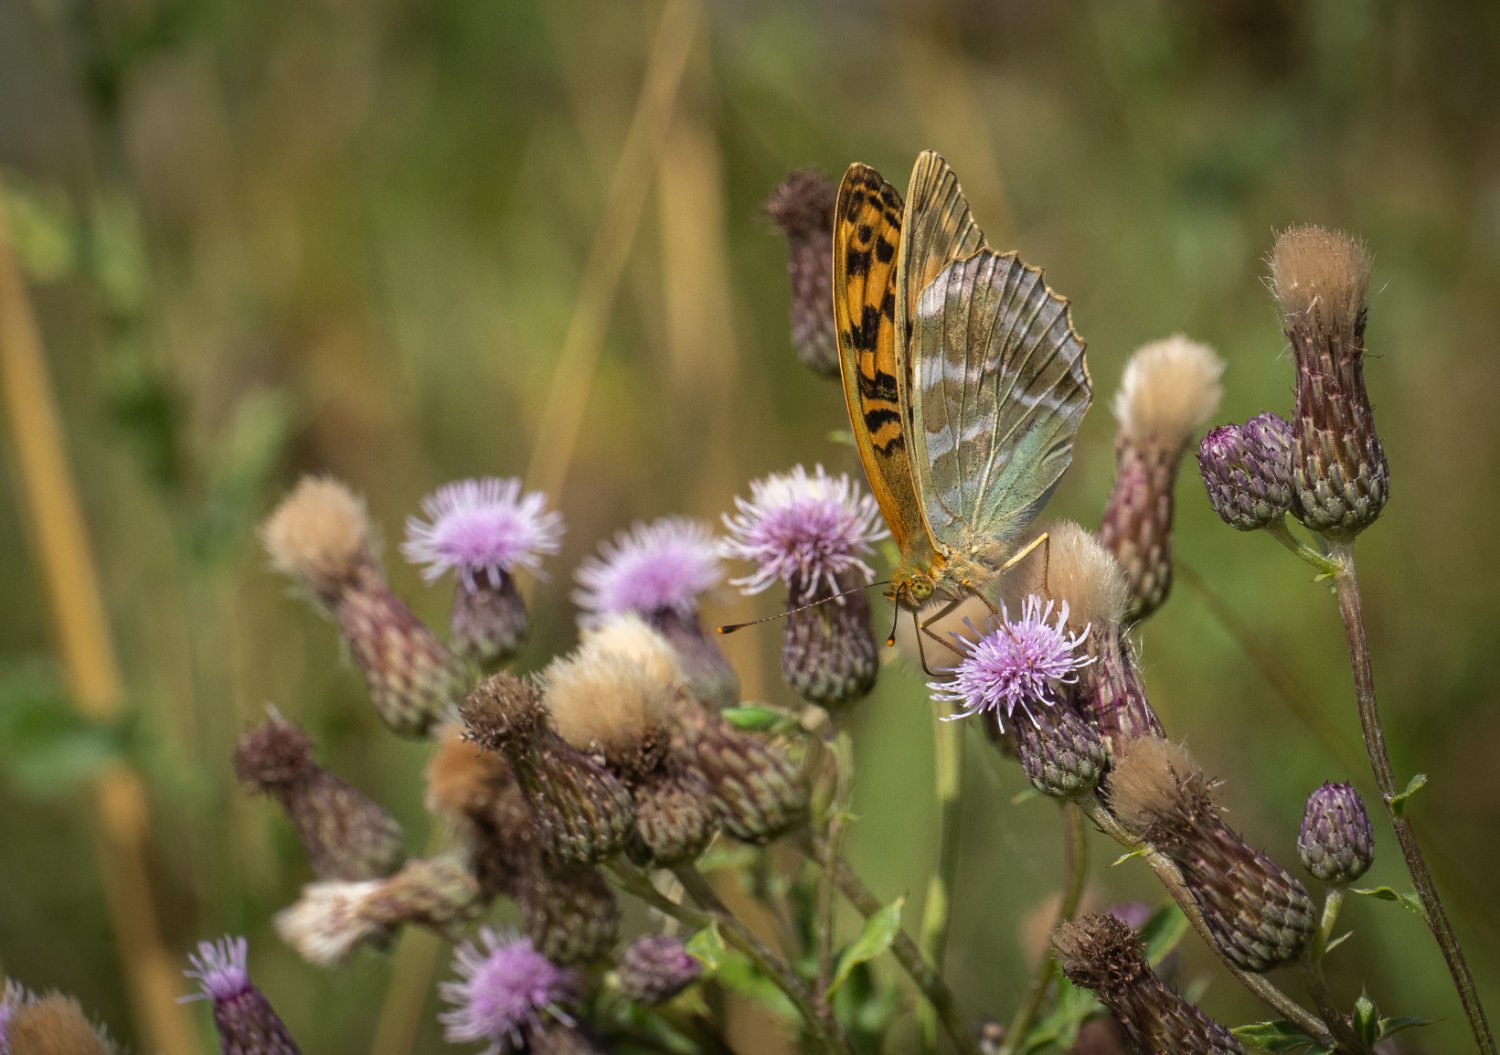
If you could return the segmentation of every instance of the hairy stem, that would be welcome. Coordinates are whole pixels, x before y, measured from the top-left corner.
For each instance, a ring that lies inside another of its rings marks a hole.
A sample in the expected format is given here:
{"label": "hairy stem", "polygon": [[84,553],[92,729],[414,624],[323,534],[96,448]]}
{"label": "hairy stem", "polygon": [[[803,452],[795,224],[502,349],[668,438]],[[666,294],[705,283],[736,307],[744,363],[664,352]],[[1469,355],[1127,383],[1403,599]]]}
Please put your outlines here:
{"label": "hairy stem", "polygon": [[820,870],[817,925],[818,961],[817,997],[820,1005],[827,1005],[827,994],[833,975],[833,953],[836,924],[836,907],[837,870],[845,819],[848,813],[853,777],[853,759],[852,740],[848,731],[840,730],[835,735],[831,754],[834,770],[834,793],[830,806]]}
{"label": "hairy stem", "polygon": [[[921,993],[943,1027],[954,1047],[962,1055],[980,1055],[980,1048],[974,1032],[958,1011],[954,994],[940,975],[924,957],[916,942],[901,930],[893,939],[891,953]],[[838,857],[836,877],[840,891],[853,907],[867,920],[885,907],[860,879],[846,859]],[[803,837],[803,850],[812,860],[825,860],[826,848],[816,833],[808,832]]]}
{"label": "hairy stem", "polygon": [[1248,990],[1324,1046],[1334,1046],[1335,1040],[1328,1026],[1314,1014],[1298,1003],[1263,976],[1244,971],[1228,959],[1220,949],[1179,868],[1171,858],[1143,843],[1129,831],[1096,799],[1085,799],[1080,805],[1089,818],[1103,831],[1127,849],[1140,851],[1162,884],[1203,940],[1235,978]]}
{"label": "hairy stem", "polygon": [[[921,948],[926,960],[941,972],[946,950],[952,893],[955,885],[958,862],[958,831],[961,814],[960,800],[962,745],[958,723],[936,722],[934,730],[936,796],[939,808],[938,860],[928,884],[920,930]],[[918,1019],[924,1052],[936,1052],[936,1021],[930,1004],[918,1007]]]}
{"label": "hairy stem", "polygon": [[[1074,802],[1062,803],[1067,832],[1064,894],[1049,934],[1055,933],[1058,926],[1074,917],[1081,901],[1087,873],[1087,846],[1083,812]],[[1049,940],[1023,1003],[1009,1025],[1001,1055],[1011,1055],[1021,1050],[1044,1000],[1055,973],[1056,959]]]}
{"label": "hairy stem", "polygon": [[1341,1055],[1372,1055],[1371,1048],[1362,1043],[1331,995],[1323,969],[1321,960],[1309,956],[1301,966],[1304,980],[1314,1003],[1329,1025],[1337,1040],[1336,1051]]}
{"label": "hairy stem", "polygon": [[1496,1055],[1496,1046],[1468,964],[1431,877],[1429,869],[1409,819],[1393,803],[1399,792],[1386,745],[1377,705],[1368,640],[1362,613],[1362,600],[1356,577],[1352,541],[1332,543],[1332,552],[1337,568],[1334,581],[1349,648],[1355,693],[1364,741],[1378,790],[1423,908],[1424,916],[1444,958],[1467,1017],[1479,1052],[1483,1055]]}

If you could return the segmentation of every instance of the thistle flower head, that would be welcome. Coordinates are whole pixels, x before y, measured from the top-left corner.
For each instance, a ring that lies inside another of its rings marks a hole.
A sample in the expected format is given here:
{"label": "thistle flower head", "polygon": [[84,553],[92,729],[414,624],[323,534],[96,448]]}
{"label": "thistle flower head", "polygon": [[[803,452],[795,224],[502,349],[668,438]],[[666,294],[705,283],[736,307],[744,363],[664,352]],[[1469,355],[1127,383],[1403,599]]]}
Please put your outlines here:
{"label": "thistle flower head", "polygon": [[213,1001],[215,1023],[221,1037],[221,1051],[226,1055],[298,1055],[299,1048],[264,995],[250,980],[247,968],[247,943],[245,939],[226,936],[215,943],[202,942],[195,953],[189,955],[190,968],[183,974],[198,981],[202,991],[180,999],[184,1001],[207,998]]}
{"label": "thistle flower head", "polygon": [[288,789],[314,776],[319,771],[313,759],[313,746],[310,737],[296,724],[284,718],[275,707],[269,707],[267,720],[242,734],[235,744],[234,766],[237,777],[245,785],[255,791],[268,792]]}
{"label": "thistle flower head", "polygon": [[779,580],[806,596],[822,587],[832,594],[840,589],[839,576],[852,571],[871,581],[875,572],[860,558],[871,551],[871,543],[887,534],[872,496],[859,490],[847,475],[829,476],[820,464],[810,473],[800,464],[787,473],[772,475],[750,483],[751,498],[735,497],[738,513],[722,518],[730,536],[720,543],[719,551],[724,557],[744,559],[757,566],[752,574],[731,581],[746,593],[759,593]]}
{"label": "thistle flower head", "polygon": [[8,1037],[8,1025],[15,1012],[35,1000],[34,996],[17,982],[7,979],[0,993],[0,1055],[11,1055]]}
{"label": "thistle flower head", "polygon": [[974,641],[956,634],[952,637],[964,655],[949,680],[929,682],[934,699],[961,704],[963,709],[945,721],[989,712],[1002,724],[1019,710],[1029,716],[1032,705],[1051,706],[1057,703],[1056,685],[1076,682],[1077,671],[1090,661],[1077,652],[1087,636],[1088,628],[1077,634],[1067,631],[1068,606],[1065,601],[1060,608],[1033,595],[1026,598],[1019,618],[1012,620],[1002,604],[1003,625]]}
{"label": "thistle flower head", "polygon": [[1119,626],[1124,619],[1130,600],[1129,586],[1114,556],[1094,534],[1073,521],[1056,521],[1045,526],[1048,536],[1045,554],[1040,547],[1021,565],[1017,597],[1035,594],[1066,604],[1068,626],[1072,628],[1094,627],[1096,631]]}
{"label": "thistle flower head", "polygon": [[1374,841],[1373,831],[1363,801],[1351,785],[1327,783],[1313,792],[1307,800],[1297,845],[1301,861],[1310,873],[1332,886],[1345,886],[1362,876],[1373,863]]}
{"label": "thistle flower head", "polygon": [[306,476],[281,502],[261,527],[261,537],[275,569],[303,582],[322,598],[335,594],[362,564],[373,558],[372,532],[363,500],[342,483],[332,478]]}
{"label": "thistle flower head", "polygon": [[702,971],[702,963],[689,953],[680,940],[668,935],[651,935],[636,939],[619,958],[618,977],[622,991],[631,999],[650,1005],[661,1003],[675,996],[697,980]]}
{"label": "thistle flower head", "polygon": [[383,880],[373,879],[360,881],[327,880],[306,885],[299,900],[276,914],[273,923],[280,937],[310,963],[330,968],[345,960],[360,945],[386,931],[384,924],[368,915],[367,904],[380,891]]}
{"label": "thistle flower head", "polygon": [[538,572],[542,555],[557,553],[564,526],[561,513],[546,509],[546,496],[539,492],[522,493],[519,479],[489,477],[459,481],[443,486],[422,500],[422,509],[427,519],[409,518],[402,551],[409,561],[426,566],[422,575],[431,583],[448,571],[454,571],[471,590],[482,573],[493,582],[520,566]]}
{"label": "thistle flower head", "polygon": [[829,308],[832,292],[831,250],[837,187],[826,175],[815,170],[799,170],[789,173],[766,204],[766,212],[785,234],[788,243],[791,290],[790,317],[792,342],[800,359],[809,369],[822,376],[837,377],[839,368],[833,318]]}
{"label": "thistle flower head", "polygon": [[1178,334],[1140,347],[1129,359],[1112,408],[1121,428],[1123,441],[1178,450],[1196,429],[1215,411],[1222,395],[1220,380],[1225,364],[1209,346]]}
{"label": "thistle flower head", "polygon": [[1245,531],[1263,528],[1280,521],[1292,506],[1292,456],[1293,436],[1290,424],[1274,413],[1264,413],[1252,418],[1243,425],[1225,425],[1210,430],[1199,445],[1198,462],[1209,500],[1216,513],[1231,526]]}
{"label": "thistle flower head", "polygon": [[[1331,331],[1351,335],[1363,329],[1369,283],[1373,262],[1368,248],[1358,239],[1343,232],[1330,230],[1314,225],[1299,225],[1288,229],[1279,236],[1270,258],[1270,286],[1287,318],[1303,317]],[[1354,343],[1347,348],[1351,355],[1362,353],[1363,347]]]}
{"label": "thistle flower head", "polygon": [[20,1000],[10,1007],[7,1018],[0,1021],[0,1052],[18,1054],[62,1052],[68,1055],[113,1055],[117,1050],[102,1030],[91,1023],[76,999],[60,992],[50,992],[38,998],[22,992]]}
{"label": "thistle flower head", "polygon": [[586,560],[575,573],[579,588],[573,592],[573,600],[583,611],[581,622],[592,626],[613,613],[630,611],[645,614],[666,610],[685,616],[695,615],[698,596],[720,583],[724,573],[710,532],[703,524],[686,518],[667,517],[648,524],[639,523],[600,546],[600,555]]}
{"label": "thistle flower head", "polygon": [[445,1027],[445,1039],[455,1042],[487,1041],[486,1055],[528,1050],[528,1034],[551,1018],[563,1016],[562,1007],[574,1000],[577,983],[573,975],[538,953],[529,939],[513,938],[483,927],[478,942],[464,942],[454,952],[454,968],[461,980],[441,983],[440,995],[455,1007],[439,1016]]}

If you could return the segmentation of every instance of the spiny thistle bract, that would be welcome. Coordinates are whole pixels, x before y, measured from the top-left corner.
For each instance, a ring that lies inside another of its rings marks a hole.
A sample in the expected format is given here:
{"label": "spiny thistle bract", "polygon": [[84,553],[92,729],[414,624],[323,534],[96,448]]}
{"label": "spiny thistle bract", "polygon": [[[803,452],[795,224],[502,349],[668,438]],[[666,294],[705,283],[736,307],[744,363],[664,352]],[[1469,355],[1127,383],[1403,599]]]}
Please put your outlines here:
{"label": "spiny thistle bract", "polygon": [[300,1055],[300,1049],[264,994],[252,982],[248,973],[248,944],[246,939],[227,936],[216,942],[201,942],[189,959],[190,968],[183,973],[198,982],[202,996],[212,1002],[214,1022],[219,1034],[222,1055]]}

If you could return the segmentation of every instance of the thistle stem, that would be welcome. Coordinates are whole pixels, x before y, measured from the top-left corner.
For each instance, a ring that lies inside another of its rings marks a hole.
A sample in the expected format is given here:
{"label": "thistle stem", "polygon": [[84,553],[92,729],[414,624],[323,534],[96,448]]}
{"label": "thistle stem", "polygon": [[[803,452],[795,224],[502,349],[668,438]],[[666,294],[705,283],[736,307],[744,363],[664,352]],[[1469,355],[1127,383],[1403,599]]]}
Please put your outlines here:
{"label": "thistle stem", "polygon": [[[891,953],[932,1008],[959,1055],[980,1055],[980,1049],[974,1033],[958,1011],[956,999],[944,980],[924,957],[916,942],[901,930],[892,941]],[[836,878],[839,888],[847,900],[864,918],[869,919],[885,907],[860,879],[846,859],[838,857]],[[809,831],[803,837],[803,850],[813,861],[825,860],[826,850],[817,834]]]}
{"label": "thistle stem", "polygon": [[[935,786],[939,812],[938,855],[935,869],[928,883],[920,931],[921,949],[925,959],[941,972],[946,950],[951,902],[958,866],[958,831],[961,815],[960,799],[962,748],[958,723],[935,722],[934,737],[935,759]],[[923,1052],[936,1052],[936,1023],[931,1006],[924,1005],[917,1008]]]}
{"label": "thistle stem", "polygon": [[1162,884],[1203,940],[1238,981],[1253,994],[1326,1047],[1334,1047],[1335,1039],[1325,1023],[1261,975],[1244,971],[1227,958],[1220,949],[1177,864],[1169,857],[1145,844],[1130,832],[1096,798],[1083,800],[1079,806],[1100,829],[1127,849],[1140,851]]}
{"label": "thistle stem", "polygon": [[[1049,934],[1055,933],[1058,927],[1074,917],[1081,901],[1087,873],[1087,846],[1083,812],[1074,802],[1062,803],[1067,832],[1064,894]],[[1001,1055],[1012,1055],[1020,1051],[1042,1005],[1055,973],[1056,957],[1049,941],[1025,999],[1009,1025]]]}
{"label": "thistle stem", "polygon": [[1341,887],[1331,887],[1326,894],[1323,911],[1311,954],[1313,959],[1321,960],[1326,953],[1345,897],[1345,890]]}
{"label": "thistle stem", "polygon": [[836,876],[845,820],[849,807],[853,776],[853,760],[852,739],[847,731],[841,729],[835,733],[831,755],[834,767],[834,788],[824,842],[818,893],[818,964],[817,997],[820,1005],[826,1006],[833,973],[833,952],[836,923]]}
{"label": "thistle stem", "polygon": [[1352,541],[1332,542],[1332,554],[1336,567],[1334,582],[1349,647],[1355,692],[1365,746],[1380,795],[1424,911],[1424,917],[1442,953],[1469,1022],[1479,1052],[1483,1055],[1496,1055],[1496,1046],[1469,965],[1452,927],[1409,819],[1393,805],[1398,791],[1378,712],[1369,647],[1362,612],[1362,600],[1356,577]]}
{"label": "thistle stem", "polygon": [[1334,576],[1338,570],[1337,563],[1321,554],[1294,536],[1291,532],[1284,517],[1266,526],[1265,531],[1294,554],[1317,570],[1321,576]]}
{"label": "thistle stem", "polygon": [[665,898],[643,874],[629,872],[622,864],[613,868],[629,890],[659,910],[696,928],[716,925],[727,942],[745,955],[760,972],[783,992],[797,1009],[819,1051],[843,1055],[852,1055],[852,1049],[839,1024],[826,1008],[819,1008],[806,984],[796,973],[727,909],[704,877],[691,864],[672,869],[685,891],[701,907],[695,908]]}
{"label": "thistle stem", "polygon": [[1302,971],[1309,993],[1318,1009],[1328,1023],[1337,1040],[1336,1052],[1340,1055],[1371,1055],[1371,1048],[1360,1040],[1333,999],[1328,986],[1321,960],[1314,958],[1310,955],[1302,965]]}

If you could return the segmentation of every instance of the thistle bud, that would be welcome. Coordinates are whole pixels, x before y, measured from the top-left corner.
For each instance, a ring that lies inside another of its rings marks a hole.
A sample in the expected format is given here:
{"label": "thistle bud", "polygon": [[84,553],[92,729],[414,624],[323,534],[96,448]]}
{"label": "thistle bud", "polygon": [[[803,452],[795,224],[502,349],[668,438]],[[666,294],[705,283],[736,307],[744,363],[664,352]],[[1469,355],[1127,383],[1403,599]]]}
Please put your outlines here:
{"label": "thistle bud", "polygon": [[315,874],[322,879],[366,880],[387,875],[399,868],[405,856],[401,828],[392,816],[376,803],[317,764],[312,758],[312,744],[305,731],[273,710],[265,722],[241,735],[236,745],[234,763],[237,776],[244,786],[275,798],[295,827]]}
{"label": "thistle bud", "polygon": [[597,867],[558,863],[541,854],[520,881],[516,895],[524,930],[538,952],[559,965],[591,962],[606,954],[618,938],[621,919],[621,909],[613,891]]}
{"label": "thistle bud", "polygon": [[603,860],[620,850],[633,830],[634,814],[629,792],[615,775],[570,744],[547,725],[547,716],[536,687],[506,673],[494,674],[471,693],[461,715],[472,739],[484,748],[500,752],[512,770],[537,821],[544,847],[562,861],[584,864]]}
{"label": "thistle bud", "polygon": [[1240,531],[1256,530],[1280,522],[1292,506],[1291,471],[1292,435],[1290,424],[1273,413],[1262,413],[1240,425],[1231,424],[1213,429],[1204,438],[1199,448],[1198,463],[1211,506],[1226,523]]}
{"label": "thistle bud", "polygon": [[789,686],[807,701],[832,710],[847,706],[868,694],[878,671],[878,655],[869,623],[869,600],[857,588],[872,581],[875,574],[862,558],[873,552],[872,542],[886,535],[874,499],[858,490],[847,475],[828,476],[820,464],[810,473],[802,466],[752,482],[750,499],[736,498],[737,513],[723,517],[729,535],[719,547],[723,556],[747,560],[755,566],[753,574],[731,581],[747,594],[759,593],[780,581],[788,589],[781,658],[782,670]]}
{"label": "thistle bud", "polygon": [[1060,925],[1053,940],[1066,977],[1075,984],[1092,990],[1114,1014],[1134,1050],[1153,1055],[1243,1055],[1243,1048],[1228,1029],[1211,1019],[1160,980],[1146,961],[1139,939],[1126,923],[1108,914],[1089,914]]}
{"label": "thistle bud", "polygon": [[330,967],[340,963],[362,944],[385,944],[401,924],[416,923],[444,932],[476,915],[481,906],[480,887],[463,862],[449,856],[430,859],[411,859],[398,874],[385,879],[352,882],[324,881],[305,886],[298,902],[275,915],[277,933],[311,964]]}
{"label": "thistle bud", "polygon": [[1176,861],[1222,955],[1245,971],[1260,973],[1296,960],[1317,928],[1317,909],[1302,884],[1271,858],[1249,846],[1243,838],[1223,823],[1212,797],[1213,785],[1182,748],[1160,739],[1144,738],[1130,741],[1116,761],[1110,780],[1110,802],[1117,815],[1150,845]]}
{"label": "thistle bud", "polygon": [[808,788],[799,767],[781,750],[750,734],[737,730],[716,714],[689,704],[681,712],[683,734],[705,778],[718,812],[719,823],[727,834],[742,841],[763,844],[786,832],[805,817],[808,805]]}
{"label": "thistle bud", "polygon": [[688,952],[681,941],[668,935],[652,935],[637,939],[622,953],[617,966],[617,976],[621,990],[628,998],[649,1006],[666,1002],[697,981],[702,971],[702,963]]}
{"label": "thistle bud", "polygon": [[1293,513],[1307,528],[1336,539],[1350,539],[1377,519],[1389,495],[1389,465],[1376,432],[1363,374],[1368,287],[1372,263],[1368,248],[1350,235],[1313,226],[1291,227],[1278,238],[1270,260],[1270,283],[1283,312],[1285,330],[1296,364],[1296,409],[1293,421]]}
{"label": "thistle bud", "polygon": [[[6,986],[7,1018],[0,1018],[0,1051],[18,1055],[113,1055],[117,1050],[102,1030],[92,1025],[75,998],[55,991],[37,998]],[[9,1003],[13,996],[16,1003]]]}
{"label": "thistle bud", "polygon": [[571,595],[582,611],[580,624],[589,629],[616,614],[634,612],[665,637],[678,653],[690,690],[697,699],[723,708],[739,701],[739,678],[715,644],[704,634],[698,618],[698,602],[701,595],[719,585],[724,575],[712,536],[705,526],[687,518],[667,517],[648,524],[637,523],[630,532],[620,532],[612,543],[600,544],[600,554],[582,563],[574,576],[580,587]]}
{"label": "thistle bud", "polygon": [[1082,657],[1076,680],[1066,695],[1079,712],[1116,750],[1125,741],[1142,736],[1162,736],[1162,725],[1149,701],[1124,623],[1132,600],[1131,588],[1114,557],[1095,536],[1076,523],[1065,521],[1049,525],[1046,559],[1039,553],[1026,561],[1017,577],[1017,591],[1045,596],[1064,607],[1067,630],[1079,638]]}
{"label": "thistle bud", "polygon": [[1351,785],[1326,783],[1310,795],[1306,804],[1297,844],[1302,865],[1315,877],[1334,887],[1346,886],[1361,877],[1373,863],[1373,831],[1363,801]]}
{"label": "thistle bud", "polygon": [[262,527],[262,538],[276,568],[305,585],[318,602],[332,613],[367,684],[374,704],[385,723],[401,736],[423,736],[451,715],[466,688],[467,676],[462,664],[389,589],[376,560],[364,504],[347,487],[333,480],[307,477],[284,499]]}
{"label": "thistle bud", "polygon": [[423,500],[422,507],[428,521],[410,518],[403,552],[412,562],[425,565],[424,577],[432,582],[451,569],[457,578],[451,621],[451,645],[460,655],[487,667],[508,658],[518,650],[529,629],[527,612],[513,576],[518,567],[539,571],[541,554],[557,553],[563,529],[561,514],[546,510],[546,496],[535,492],[522,495],[519,479],[483,478],[448,484]]}
{"label": "thistle bud", "polygon": [[1105,745],[1096,730],[1065,705],[1035,707],[1030,712],[1031,721],[1022,720],[1014,723],[1015,740],[1023,769],[1032,785],[1042,793],[1055,798],[1074,799],[1090,794],[1098,785],[1108,761]]}
{"label": "thistle bud", "polygon": [[814,169],[792,170],[766,203],[766,212],[786,236],[789,250],[789,269],[792,289],[790,316],[792,345],[805,366],[819,376],[838,377],[839,368],[832,313],[832,233],[837,186],[824,174]]}
{"label": "thistle bud", "polygon": [[1116,444],[1117,475],[1099,530],[1100,542],[1114,555],[1126,577],[1131,596],[1125,620],[1128,625],[1148,615],[1164,602],[1171,587],[1171,531],[1174,508],[1173,489],[1181,456],[1193,432],[1216,410],[1221,394],[1222,360],[1207,346],[1178,335],[1137,349],[1128,363],[1112,408],[1119,423]]}
{"label": "thistle bud", "polygon": [[215,1025],[220,1037],[222,1055],[299,1055],[299,1048],[265,996],[250,980],[247,968],[247,943],[245,939],[226,936],[217,943],[202,942],[195,953],[189,956],[190,969],[184,972],[186,976],[197,980],[204,996],[212,1001]]}

